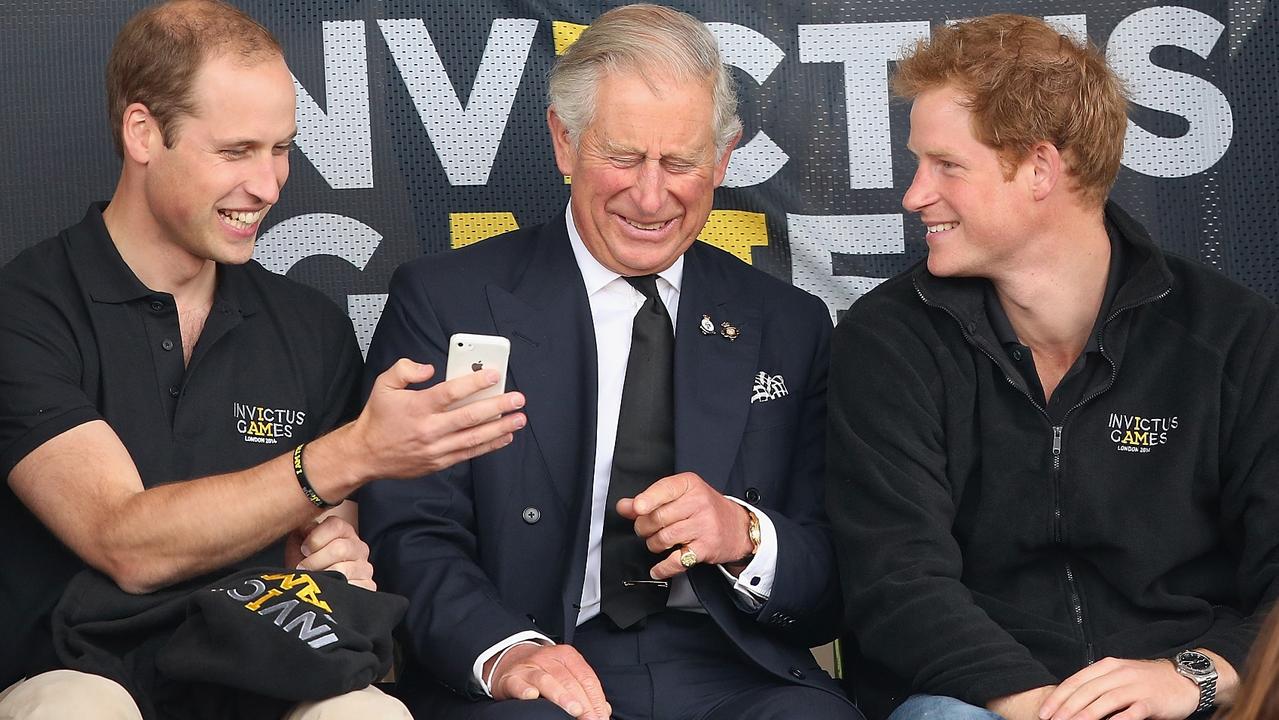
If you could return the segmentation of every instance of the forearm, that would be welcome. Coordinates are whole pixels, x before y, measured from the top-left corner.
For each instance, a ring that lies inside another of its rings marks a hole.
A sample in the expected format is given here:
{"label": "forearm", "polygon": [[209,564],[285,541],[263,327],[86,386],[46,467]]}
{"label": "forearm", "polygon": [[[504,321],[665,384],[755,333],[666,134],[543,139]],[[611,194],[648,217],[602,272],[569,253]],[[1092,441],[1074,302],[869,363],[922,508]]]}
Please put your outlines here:
{"label": "forearm", "polygon": [[316,517],[322,511],[307,500],[293,477],[291,456],[285,455],[249,470],[159,486],[128,497],[102,526],[101,541],[102,568],[128,592],[147,592],[240,561],[282,537],[288,531]]}
{"label": "forearm", "polygon": [[1225,658],[1209,649],[1203,648],[1198,648],[1199,651],[1209,656],[1213,661],[1218,673],[1215,701],[1218,706],[1228,707],[1233,705],[1238,693],[1239,681],[1239,675],[1234,665]]}
{"label": "forearm", "polygon": [[[38,448],[14,468],[9,483],[27,506],[86,563],[107,573],[127,592],[145,592],[240,561],[321,513],[300,490],[289,453],[247,470],[144,488],[127,451],[106,423],[94,422],[74,429]],[[66,489],[63,493],[49,492],[52,488]]]}
{"label": "forearm", "polygon": [[[325,509],[314,504],[301,489],[291,451],[267,462],[241,471],[157,486],[129,497],[106,529],[104,547],[112,550],[111,575],[128,591],[145,592],[237,562],[268,546],[292,530],[318,519]],[[308,443],[302,452],[303,468],[308,483],[328,504],[341,506],[344,499],[369,478],[361,455],[353,449],[348,426]],[[339,514],[354,519],[354,508]]]}

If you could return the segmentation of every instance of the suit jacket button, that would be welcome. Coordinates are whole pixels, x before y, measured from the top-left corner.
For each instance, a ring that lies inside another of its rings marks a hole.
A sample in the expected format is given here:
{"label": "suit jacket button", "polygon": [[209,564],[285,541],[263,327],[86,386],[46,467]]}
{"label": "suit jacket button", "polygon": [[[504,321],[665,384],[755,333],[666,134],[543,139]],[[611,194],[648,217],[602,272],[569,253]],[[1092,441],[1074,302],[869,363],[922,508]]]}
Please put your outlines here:
{"label": "suit jacket button", "polygon": [[797,679],[804,679],[805,673],[800,669],[793,666],[790,670],[790,674]]}
{"label": "suit jacket button", "polygon": [[744,499],[749,503],[754,504],[758,503],[762,497],[760,493],[756,488],[752,487],[746,490]]}
{"label": "suit jacket button", "polygon": [[538,508],[530,506],[525,508],[522,512],[522,517],[525,522],[530,525],[535,524],[541,519],[541,513]]}

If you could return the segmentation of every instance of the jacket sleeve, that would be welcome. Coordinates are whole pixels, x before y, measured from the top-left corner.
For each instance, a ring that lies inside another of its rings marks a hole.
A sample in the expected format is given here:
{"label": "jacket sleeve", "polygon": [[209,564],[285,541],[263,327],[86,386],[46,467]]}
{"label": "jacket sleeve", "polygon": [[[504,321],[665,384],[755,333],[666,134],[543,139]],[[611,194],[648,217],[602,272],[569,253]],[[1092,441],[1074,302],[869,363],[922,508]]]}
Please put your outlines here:
{"label": "jacket sleeve", "polygon": [[[382,589],[406,596],[410,600],[404,623],[410,653],[435,677],[456,692],[480,698],[472,681],[472,664],[480,653],[502,639],[535,628],[529,619],[502,606],[498,592],[478,562],[474,495],[469,461],[426,477],[409,480],[382,480],[366,486],[359,495],[361,533],[369,544],[377,582]],[[389,298],[374,336],[366,362],[365,396],[375,377],[403,356],[435,367],[437,373],[428,384],[443,380],[448,341],[421,282],[401,267],[392,278]]]}
{"label": "jacket sleeve", "polygon": [[1273,602],[1279,597],[1279,401],[1279,376],[1273,371],[1279,361],[1279,315],[1268,303],[1258,322],[1248,324],[1227,354],[1222,392],[1221,483],[1221,529],[1238,562],[1236,581],[1243,608],[1218,607],[1217,621],[1195,645],[1218,653],[1240,670]]}
{"label": "jacket sleeve", "polygon": [[948,373],[954,379],[955,363],[948,354],[966,349],[948,347],[933,333],[926,337],[893,316],[917,310],[862,301],[848,312],[834,333],[830,392],[827,497],[845,599],[845,623],[855,634],[861,655],[909,685],[909,691],[951,696],[979,706],[994,698],[1055,683],[1059,680],[982,610],[962,582],[963,552],[951,531],[956,514],[956,498],[947,475],[947,414],[972,413],[972,407],[947,407],[943,384]]}
{"label": "jacket sleeve", "polygon": [[825,432],[830,339],[830,324],[825,306],[813,297],[813,317],[818,318],[815,341],[810,341],[812,355],[809,361],[808,383],[803,389],[796,439],[789,460],[788,476],[779,480],[775,502],[761,507],[773,522],[778,538],[778,556],[772,593],[756,615],[758,621],[774,628],[791,644],[813,647],[830,641],[837,633],[842,602],[836,575],[829,523],[824,510]]}

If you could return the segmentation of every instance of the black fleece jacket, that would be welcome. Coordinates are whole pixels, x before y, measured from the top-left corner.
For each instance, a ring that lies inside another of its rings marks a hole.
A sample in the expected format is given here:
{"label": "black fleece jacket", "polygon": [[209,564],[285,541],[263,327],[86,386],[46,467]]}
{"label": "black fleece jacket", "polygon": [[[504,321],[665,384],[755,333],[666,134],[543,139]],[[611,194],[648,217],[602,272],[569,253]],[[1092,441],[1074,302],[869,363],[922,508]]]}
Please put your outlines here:
{"label": "black fleece jacket", "polygon": [[984,306],[984,279],[937,279],[922,264],[868,293],[849,310],[833,335],[827,504],[834,529],[846,604],[845,681],[869,718],[883,716],[912,692],[949,695],[980,706],[992,698],[1058,682],[1101,657],[1166,658],[1182,647],[1205,647],[1240,668],[1279,583],[1279,330],[1275,305],[1203,265],[1161,253],[1136,222],[1111,203],[1105,213],[1124,245],[1126,274],[1099,332],[1099,347],[1113,373],[1093,373],[1080,401],[1057,423],[1042,410],[994,336]]}

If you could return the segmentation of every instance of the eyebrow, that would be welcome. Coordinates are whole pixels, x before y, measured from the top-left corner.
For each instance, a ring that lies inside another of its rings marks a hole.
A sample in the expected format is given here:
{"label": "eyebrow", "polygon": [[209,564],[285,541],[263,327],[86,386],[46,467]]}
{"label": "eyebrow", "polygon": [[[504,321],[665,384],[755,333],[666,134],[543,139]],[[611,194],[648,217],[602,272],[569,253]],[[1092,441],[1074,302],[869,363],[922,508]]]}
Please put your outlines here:
{"label": "eyebrow", "polygon": [[[227,140],[216,140],[214,144],[224,147],[250,147],[262,143],[258,140],[249,138],[234,138]],[[272,146],[292,143],[296,138],[299,132],[296,129],[285,138],[280,141],[269,143]]]}
{"label": "eyebrow", "polygon": [[[607,155],[635,156],[648,157],[645,153],[636,148],[626,146],[607,140],[601,143],[601,150]],[[690,154],[677,154],[663,155],[658,159],[662,162],[670,162],[688,164],[696,164],[706,155],[704,149],[696,149]]]}
{"label": "eyebrow", "polygon": [[934,150],[929,150],[922,153],[918,151],[907,143],[906,148],[911,154],[917,157],[926,157],[934,159],[945,158],[954,158],[959,157],[959,153],[949,148],[945,148]]}
{"label": "eyebrow", "polygon": [[601,143],[601,149],[605,154],[612,155],[643,155],[645,154],[636,148],[625,146],[610,140],[607,140]]}

